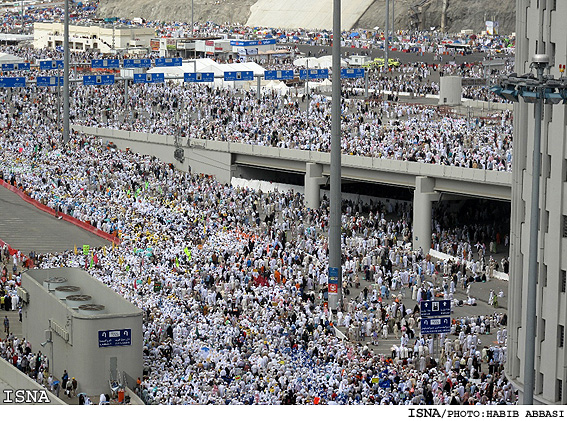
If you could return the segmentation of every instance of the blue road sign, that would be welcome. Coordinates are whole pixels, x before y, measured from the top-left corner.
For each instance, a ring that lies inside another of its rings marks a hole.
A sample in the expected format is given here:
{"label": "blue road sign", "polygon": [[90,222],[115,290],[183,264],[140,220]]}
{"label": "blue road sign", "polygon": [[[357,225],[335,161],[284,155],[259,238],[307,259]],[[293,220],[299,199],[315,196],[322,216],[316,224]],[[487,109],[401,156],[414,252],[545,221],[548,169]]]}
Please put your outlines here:
{"label": "blue road sign", "polygon": [[253,71],[241,71],[239,72],[233,71],[229,72],[224,72],[224,80],[227,81],[252,81],[254,77]]}
{"label": "blue road sign", "polygon": [[142,73],[138,74],[134,74],[134,83],[162,83],[166,80],[165,79],[164,73]]}
{"label": "blue road sign", "polygon": [[37,86],[40,87],[61,86],[63,86],[64,82],[64,77],[62,76],[38,76],[37,79]]}
{"label": "blue road sign", "polygon": [[328,289],[328,293],[334,294],[338,293],[339,273],[339,268],[337,267],[329,267]]}
{"label": "blue road sign", "polygon": [[433,334],[446,333],[450,332],[451,324],[451,317],[437,317],[433,318],[421,318],[421,334]]}
{"label": "blue road sign", "polygon": [[431,300],[429,301],[422,301],[420,304],[420,316],[423,318],[445,316],[450,316],[451,312],[451,300],[443,300],[435,301]]}
{"label": "blue road sign", "polygon": [[30,70],[30,63],[6,63],[2,64],[2,71],[17,71]]}
{"label": "blue road sign", "polygon": [[266,80],[292,80],[294,77],[294,71],[292,70],[274,70],[270,71],[265,71],[264,78]]}
{"label": "blue road sign", "polygon": [[300,79],[307,79],[307,75],[309,74],[309,80],[314,79],[324,79],[329,77],[329,69],[300,69]]}
{"label": "blue road sign", "polygon": [[208,72],[204,73],[184,73],[184,82],[214,82],[214,73],[212,72]]}
{"label": "blue road sign", "polygon": [[254,40],[231,40],[230,43],[231,46],[241,46],[245,47],[250,46],[267,45],[271,45],[276,44],[277,39],[273,38],[272,39]]}
{"label": "blue road sign", "polygon": [[114,84],[115,80],[114,75],[84,75],[83,78],[83,85],[89,86],[98,85],[110,85]]}
{"label": "blue road sign", "polygon": [[16,88],[25,87],[26,85],[26,78],[24,77],[0,77],[0,88]]}
{"label": "blue road sign", "polygon": [[118,329],[112,330],[98,331],[98,341],[99,347],[125,346],[131,345],[131,329]]}
{"label": "blue road sign", "polygon": [[124,68],[148,68],[152,66],[151,61],[151,59],[147,58],[143,58],[145,59],[125,59],[123,65]]}
{"label": "blue road sign", "polygon": [[341,79],[350,78],[364,78],[365,76],[365,69],[361,68],[344,68],[346,69],[341,69]]}
{"label": "blue road sign", "polygon": [[63,60],[43,60],[41,61],[40,62],[40,70],[64,69],[64,64]]}
{"label": "blue road sign", "polygon": [[182,58],[180,57],[176,57],[172,58],[156,58],[155,61],[155,66],[158,67],[182,66]]}
{"label": "blue road sign", "polygon": [[120,65],[119,59],[95,59],[91,60],[91,68],[98,68],[113,69],[117,69],[121,66]]}

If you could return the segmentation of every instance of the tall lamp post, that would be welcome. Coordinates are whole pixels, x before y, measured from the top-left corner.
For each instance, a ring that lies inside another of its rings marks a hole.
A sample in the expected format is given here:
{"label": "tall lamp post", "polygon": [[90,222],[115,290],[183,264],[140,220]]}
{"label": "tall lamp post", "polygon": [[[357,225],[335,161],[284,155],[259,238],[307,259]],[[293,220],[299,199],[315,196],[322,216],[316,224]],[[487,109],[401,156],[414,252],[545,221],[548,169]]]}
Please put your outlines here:
{"label": "tall lamp post", "polygon": [[63,141],[64,147],[69,147],[70,140],[69,125],[69,73],[70,69],[69,56],[69,0],[65,0],[64,34],[64,72],[63,87],[64,107],[63,130]]}
{"label": "tall lamp post", "polygon": [[524,383],[524,395],[523,404],[532,406],[535,382],[535,351],[537,292],[538,265],[537,260],[538,242],[540,181],[541,164],[540,155],[541,133],[541,122],[543,115],[543,104],[557,104],[562,101],[567,103],[567,81],[563,79],[557,80],[548,75],[544,75],[544,71],[549,65],[549,56],[542,54],[535,54],[532,59],[531,67],[536,69],[536,76],[530,73],[520,76],[514,73],[501,79],[499,86],[494,86],[490,90],[501,97],[514,102],[519,102],[519,97],[523,98],[524,102],[534,104],[535,122],[534,126],[533,167],[531,183],[530,225],[529,234],[528,279],[525,337]]}
{"label": "tall lamp post", "polygon": [[341,36],[341,0],[333,0],[333,33],[332,56],[332,91],[331,148],[330,177],[330,206],[329,241],[329,308],[336,311],[342,307],[342,289],[341,216],[341,90],[340,71],[341,65],[340,58]]}

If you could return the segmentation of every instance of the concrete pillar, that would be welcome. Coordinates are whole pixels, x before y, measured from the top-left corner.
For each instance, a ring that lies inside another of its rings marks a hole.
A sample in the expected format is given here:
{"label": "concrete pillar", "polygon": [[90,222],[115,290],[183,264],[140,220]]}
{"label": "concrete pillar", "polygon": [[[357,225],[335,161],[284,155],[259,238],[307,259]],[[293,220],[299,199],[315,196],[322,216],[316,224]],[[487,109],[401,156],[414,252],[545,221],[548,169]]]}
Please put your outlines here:
{"label": "concrete pillar", "polygon": [[320,188],[319,186],[323,183],[322,170],[323,169],[322,165],[313,163],[306,163],[306,169],[304,185],[305,189],[305,203],[306,207],[311,209],[315,209],[319,208],[320,204]]}
{"label": "concrete pillar", "polygon": [[424,177],[416,177],[416,187],[414,192],[413,213],[413,248],[416,250],[421,247],[424,253],[428,253],[431,245],[432,233],[432,202],[439,200],[439,194],[434,192],[435,182],[434,178]]}

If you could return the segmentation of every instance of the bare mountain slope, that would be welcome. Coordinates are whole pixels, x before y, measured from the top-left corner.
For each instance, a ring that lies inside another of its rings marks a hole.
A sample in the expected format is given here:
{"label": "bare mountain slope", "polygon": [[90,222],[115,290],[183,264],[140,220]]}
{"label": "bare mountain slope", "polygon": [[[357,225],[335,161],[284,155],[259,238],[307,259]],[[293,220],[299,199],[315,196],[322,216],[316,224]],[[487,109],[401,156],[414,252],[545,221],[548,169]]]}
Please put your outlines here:
{"label": "bare mountain slope", "polygon": [[[478,32],[484,29],[484,21],[495,20],[500,23],[500,33],[508,34],[514,31],[515,23],[515,0],[447,0],[446,31],[457,32],[463,29],[471,29]],[[141,17],[150,20],[191,22],[191,0],[100,0],[98,12],[99,17],[108,17],[117,16],[127,18]],[[227,22],[261,26],[268,17],[268,13],[251,13],[251,6],[261,3],[265,6],[266,1],[250,0],[193,0],[195,21],[213,21],[219,23]],[[440,27],[443,0],[391,0],[390,2],[395,14],[395,27],[400,29]],[[374,0],[365,11],[361,11],[358,20],[349,20],[354,28],[384,28],[385,0]],[[303,14],[284,13],[277,26],[284,28],[295,28],[304,26]],[[350,1],[342,0],[342,9],[347,9]],[[308,3],[320,9],[320,1]],[[332,10],[332,0],[327,0],[329,10]],[[281,1],[273,3],[274,5],[281,5]],[[274,22],[270,15],[270,25]],[[331,21],[326,29],[331,29]],[[311,12],[317,13],[317,9]]]}

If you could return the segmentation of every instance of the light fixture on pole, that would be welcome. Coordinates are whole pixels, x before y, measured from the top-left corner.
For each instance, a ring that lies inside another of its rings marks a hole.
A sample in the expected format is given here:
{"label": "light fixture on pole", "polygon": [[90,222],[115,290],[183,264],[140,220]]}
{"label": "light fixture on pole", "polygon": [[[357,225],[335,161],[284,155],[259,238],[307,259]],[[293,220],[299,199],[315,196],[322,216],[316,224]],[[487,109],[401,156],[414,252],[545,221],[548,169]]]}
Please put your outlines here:
{"label": "light fixture on pole", "polygon": [[558,80],[549,75],[544,75],[544,71],[549,65],[549,56],[542,54],[534,54],[530,68],[536,68],[536,76],[530,73],[520,76],[514,73],[501,79],[500,85],[492,87],[490,91],[509,101],[518,102],[520,97],[527,103],[534,104],[535,109],[534,140],[532,166],[530,216],[528,262],[528,281],[526,312],[524,364],[524,395],[523,404],[532,406],[535,383],[535,349],[537,296],[538,260],[539,202],[541,162],[540,152],[541,136],[541,122],[543,115],[543,104],[567,103],[567,82],[563,77]]}

